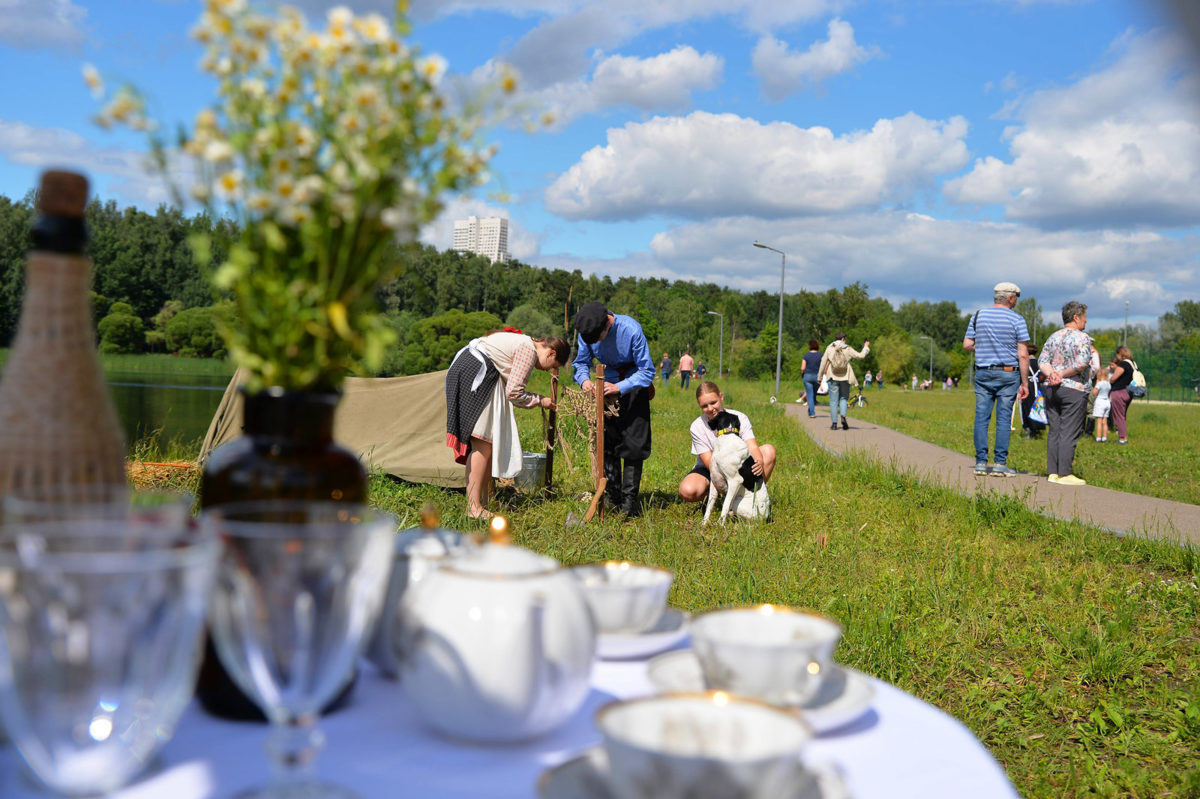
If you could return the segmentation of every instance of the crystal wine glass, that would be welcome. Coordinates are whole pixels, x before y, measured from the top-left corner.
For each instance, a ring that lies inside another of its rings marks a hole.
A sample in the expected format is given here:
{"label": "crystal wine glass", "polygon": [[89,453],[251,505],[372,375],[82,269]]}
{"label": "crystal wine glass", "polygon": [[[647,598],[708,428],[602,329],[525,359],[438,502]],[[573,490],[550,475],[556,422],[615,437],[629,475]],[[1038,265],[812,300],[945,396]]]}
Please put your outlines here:
{"label": "crystal wine glass", "polygon": [[69,795],[99,795],[116,790],[141,771],[171,735],[194,690],[205,612],[219,553],[219,541],[163,532],[136,537],[123,522],[89,523],[68,520],[0,528],[0,721],[31,770],[52,790]]}
{"label": "crystal wine glass", "polygon": [[363,506],[340,503],[296,501],[270,501],[220,505],[205,511],[204,524],[217,532],[225,544],[210,612],[210,626],[220,660],[240,689],[259,705],[273,726],[267,747],[276,767],[273,785],[244,795],[258,799],[349,797],[355,794],[338,786],[315,781],[312,764],[324,741],[315,724],[320,710],[346,686],[380,609],[390,568],[395,517]]}

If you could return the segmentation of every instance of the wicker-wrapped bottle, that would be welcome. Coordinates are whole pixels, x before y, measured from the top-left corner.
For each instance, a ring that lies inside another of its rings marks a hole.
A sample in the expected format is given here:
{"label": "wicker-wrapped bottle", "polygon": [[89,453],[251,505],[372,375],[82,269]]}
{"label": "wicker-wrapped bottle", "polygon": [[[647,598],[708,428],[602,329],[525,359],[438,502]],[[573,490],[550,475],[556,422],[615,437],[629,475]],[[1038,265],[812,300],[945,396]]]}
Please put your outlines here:
{"label": "wicker-wrapped bottle", "polygon": [[49,171],[43,174],[36,202],[39,214],[32,229],[34,246],[27,256],[24,300],[15,339],[0,378],[0,495],[15,494],[32,498],[69,498],[76,489],[81,501],[98,497],[97,487],[117,487],[125,485],[125,445],[122,430],[98,358],[89,298],[92,263],[83,253],[88,238],[83,216],[89,190],[86,177],[72,172]]}

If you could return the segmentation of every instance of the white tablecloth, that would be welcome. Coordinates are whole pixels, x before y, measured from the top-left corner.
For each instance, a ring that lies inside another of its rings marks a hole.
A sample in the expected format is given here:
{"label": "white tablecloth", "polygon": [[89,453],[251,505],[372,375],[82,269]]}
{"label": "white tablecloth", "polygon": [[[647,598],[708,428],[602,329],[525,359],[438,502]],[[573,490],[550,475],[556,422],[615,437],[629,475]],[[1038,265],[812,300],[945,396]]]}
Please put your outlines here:
{"label": "white tablecloth", "polygon": [[[644,662],[600,662],[593,671],[593,691],[582,710],[564,727],[537,742],[508,746],[483,746],[451,742],[424,729],[409,708],[397,683],[386,681],[365,663],[350,707],[321,720],[328,742],[318,761],[318,775],[356,790],[366,799],[405,797],[437,797],[441,799],[531,799],[540,771],[572,757],[600,740],[591,720],[595,710],[610,700],[652,693]],[[854,724],[811,743],[805,757],[811,763],[837,762],[855,799],[1017,798],[1002,769],[968,729],[954,718],[882,681],[872,680],[876,691],[872,708]],[[220,799],[269,781],[270,769],[264,747],[266,725],[222,722],[205,715],[193,702],[157,764],[149,773],[117,795],[120,799]],[[4,799],[45,799],[46,794],[34,787],[11,746],[0,746],[0,796]]]}

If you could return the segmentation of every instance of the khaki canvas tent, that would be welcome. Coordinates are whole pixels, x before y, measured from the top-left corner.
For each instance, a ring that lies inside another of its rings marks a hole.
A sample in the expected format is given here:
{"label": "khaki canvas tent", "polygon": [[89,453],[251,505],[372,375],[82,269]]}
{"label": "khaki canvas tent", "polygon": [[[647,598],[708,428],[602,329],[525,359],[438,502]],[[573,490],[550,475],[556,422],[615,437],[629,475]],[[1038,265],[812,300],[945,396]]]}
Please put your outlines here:
{"label": "khaki canvas tent", "polygon": [[[335,414],[334,437],[338,443],[357,454],[368,469],[381,469],[387,473],[408,481],[458,488],[465,487],[465,468],[455,462],[453,452],[446,444],[446,406],[444,390],[446,371],[395,378],[347,378],[343,387],[343,397]],[[242,396],[238,388],[242,381],[240,372],[231,380],[207,432],[200,454],[201,463],[219,445],[242,434]]]}

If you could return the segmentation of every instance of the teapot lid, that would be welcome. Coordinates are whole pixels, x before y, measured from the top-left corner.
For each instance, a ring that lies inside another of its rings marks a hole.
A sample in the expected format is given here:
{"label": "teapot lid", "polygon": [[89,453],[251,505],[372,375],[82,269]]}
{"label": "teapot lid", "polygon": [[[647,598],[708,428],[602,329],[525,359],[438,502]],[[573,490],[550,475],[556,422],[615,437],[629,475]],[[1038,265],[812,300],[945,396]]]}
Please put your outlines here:
{"label": "teapot lid", "polygon": [[523,578],[548,575],[558,571],[563,567],[557,560],[521,547],[509,545],[485,544],[466,553],[445,568],[449,571],[474,577],[491,578]]}

